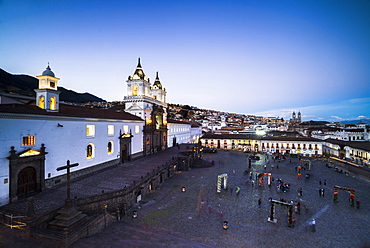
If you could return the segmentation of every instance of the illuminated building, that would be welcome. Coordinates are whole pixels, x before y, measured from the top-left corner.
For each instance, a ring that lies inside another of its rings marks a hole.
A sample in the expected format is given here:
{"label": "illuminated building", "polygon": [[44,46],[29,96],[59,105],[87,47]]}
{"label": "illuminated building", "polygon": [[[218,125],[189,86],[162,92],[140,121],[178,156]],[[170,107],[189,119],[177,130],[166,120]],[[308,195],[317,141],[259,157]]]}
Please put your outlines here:
{"label": "illuminated building", "polygon": [[125,108],[125,112],[127,112],[137,116],[145,120],[145,125],[143,131],[143,149],[144,155],[152,154],[167,148],[168,141],[167,137],[167,114],[166,91],[163,87],[159,79],[158,72],[157,72],[155,81],[152,86],[149,79],[145,74],[142,68],[141,63],[139,58],[137,67],[133,75],[128,77],[127,84],[127,96],[124,97]]}
{"label": "illuminated building", "polygon": [[73,168],[71,178],[87,174],[143,155],[143,136],[144,120],[137,116],[124,112],[119,112],[107,109],[97,109],[63,104],[59,102],[59,92],[57,88],[59,80],[48,66],[41,76],[37,77],[39,81],[38,89],[35,89],[36,95],[35,103],[28,104],[29,101],[18,102],[14,101],[8,104],[0,104],[0,186],[0,207],[19,198],[29,196],[66,180],[65,171],[57,171],[56,168],[65,165],[67,160],[80,165]]}

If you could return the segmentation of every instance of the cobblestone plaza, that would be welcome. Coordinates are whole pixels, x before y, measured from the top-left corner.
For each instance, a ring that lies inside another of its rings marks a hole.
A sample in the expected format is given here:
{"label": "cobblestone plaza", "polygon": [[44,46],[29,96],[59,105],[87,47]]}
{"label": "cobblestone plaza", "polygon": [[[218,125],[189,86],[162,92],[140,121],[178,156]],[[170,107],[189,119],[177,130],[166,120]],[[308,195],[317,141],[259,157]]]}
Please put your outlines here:
{"label": "cobblestone plaza", "polygon": [[[165,182],[149,195],[145,196],[137,207],[138,219],[127,216],[123,217],[121,222],[114,223],[102,232],[80,240],[73,244],[72,247],[370,247],[370,193],[370,179],[338,172],[326,166],[327,162],[313,157],[311,170],[302,170],[302,177],[298,179],[296,168],[299,164],[298,157],[279,162],[269,159],[264,155],[259,155],[262,159],[252,164],[254,187],[247,171],[248,169],[247,153],[220,151],[215,154],[205,154],[202,159],[216,162],[213,167],[193,169],[181,172]],[[299,202],[301,206],[300,214],[293,212],[294,226],[288,228],[288,207],[276,205],[275,212],[276,223],[267,222],[270,212],[270,199]],[[361,204],[359,209],[350,205],[348,191],[338,190],[339,202],[333,203],[333,189],[335,185],[356,189],[355,201],[359,200]],[[274,182],[268,187],[266,179],[261,187],[254,176],[260,172],[270,172],[274,178]],[[222,189],[220,194],[216,191],[218,174],[228,174],[227,190]],[[278,192],[276,185],[279,178],[290,185],[288,192]],[[316,219],[316,231],[312,232],[311,219]],[[224,230],[222,224],[225,220],[229,222],[228,230]],[[320,188],[325,190],[324,196],[319,196]],[[298,195],[297,190],[302,187],[302,196]],[[306,173],[310,173],[310,178],[305,178]],[[236,194],[237,186],[241,190]],[[261,198],[261,206],[257,205]],[[181,191],[184,186],[186,191]]]}

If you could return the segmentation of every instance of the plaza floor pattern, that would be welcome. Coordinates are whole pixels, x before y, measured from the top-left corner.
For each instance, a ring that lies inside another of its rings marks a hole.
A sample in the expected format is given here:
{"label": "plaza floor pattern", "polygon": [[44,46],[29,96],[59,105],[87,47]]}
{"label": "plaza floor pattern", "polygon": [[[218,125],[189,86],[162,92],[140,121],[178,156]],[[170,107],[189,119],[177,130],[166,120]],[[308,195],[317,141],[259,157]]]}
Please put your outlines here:
{"label": "plaza floor pattern", "polygon": [[[208,168],[194,169],[182,172],[164,183],[152,193],[143,199],[142,204],[137,205],[138,219],[127,216],[97,235],[79,240],[71,247],[262,247],[370,247],[370,181],[364,178],[337,172],[326,166],[327,162],[319,159],[312,159],[312,171],[302,170],[302,178],[297,178],[296,167],[301,164],[297,158],[288,159],[282,162],[266,161],[266,156],[259,155],[262,159],[252,164],[253,177],[260,172],[270,172],[275,179],[271,187],[266,182],[260,187],[256,181],[253,186],[248,174],[243,172],[248,169],[246,153],[220,151],[216,154],[206,154],[203,159],[215,161],[215,166]],[[280,206],[275,207],[276,224],[268,222],[270,207],[269,197],[278,200],[282,199],[301,203],[301,214],[293,213],[295,221],[293,227],[288,227],[288,212],[286,207]],[[349,192],[339,191],[339,203],[333,203],[333,189],[335,185],[356,189],[356,199],[361,201],[360,209],[349,205]],[[216,192],[217,176],[224,173],[228,174],[227,190],[222,189],[221,193]],[[288,192],[279,192],[276,187],[278,178],[291,185]],[[312,232],[310,224],[313,217],[316,221],[316,231]],[[226,220],[229,224],[228,230],[223,229],[222,224]],[[319,194],[320,188],[325,190],[324,197]],[[299,196],[297,190],[302,187],[302,196]],[[306,173],[310,173],[310,179],[305,178]],[[261,205],[259,208],[258,201],[261,197]],[[236,194],[237,186],[241,190]],[[267,162],[266,171],[263,165]],[[186,191],[182,192],[184,186]]]}
{"label": "plaza floor pattern", "polygon": [[[298,179],[296,168],[300,163],[297,157],[280,162],[269,159],[264,155],[259,155],[262,159],[252,163],[254,186],[245,170],[248,170],[247,154],[240,152],[220,151],[215,154],[205,154],[202,159],[216,162],[213,167],[193,169],[181,172],[163,183],[151,193],[143,198],[141,203],[135,207],[139,217],[123,216],[120,222],[114,223],[100,233],[81,239],[70,246],[74,248],[85,247],[202,247],[350,247],[370,248],[370,180],[362,177],[335,172],[333,168],[328,168],[325,161],[313,158],[311,171],[303,170],[302,177]],[[294,223],[293,227],[288,227],[288,209],[283,206],[276,206],[275,211],[276,223],[269,223],[270,199],[298,202],[302,205],[300,214],[293,213]],[[360,209],[350,206],[348,192],[340,190],[338,203],[333,203],[333,189],[335,185],[356,189],[356,199],[361,201]],[[47,247],[29,240],[28,246],[22,246],[22,236],[11,242],[1,242],[11,231],[0,228],[0,247],[7,247],[10,243],[14,247]],[[274,178],[272,185],[268,186],[265,180],[261,187],[255,180],[255,174],[262,172],[270,172]],[[222,173],[227,173],[227,190],[223,189],[217,194],[217,177]],[[291,186],[287,192],[279,192],[276,187],[278,178]],[[309,222],[314,218],[316,222],[316,231],[313,232]],[[228,221],[229,225],[226,231],[222,225],[224,221]],[[319,194],[320,188],[325,190],[324,197]],[[302,187],[302,196],[298,195],[297,189]],[[310,179],[305,178],[306,173],[310,173]],[[236,194],[237,186],[241,190]],[[261,198],[261,206],[257,203]],[[181,191],[184,186],[186,191]]]}

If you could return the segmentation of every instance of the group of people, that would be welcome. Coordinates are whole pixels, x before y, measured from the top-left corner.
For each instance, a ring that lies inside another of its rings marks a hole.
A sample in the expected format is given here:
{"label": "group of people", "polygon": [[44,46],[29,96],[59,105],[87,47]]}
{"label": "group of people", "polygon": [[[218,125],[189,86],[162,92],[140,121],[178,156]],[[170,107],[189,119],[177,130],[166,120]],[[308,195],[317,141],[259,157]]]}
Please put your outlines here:
{"label": "group of people", "polygon": [[290,188],[290,184],[286,183],[281,179],[278,179],[277,182],[278,182],[277,187],[277,191],[280,192],[288,192]]}

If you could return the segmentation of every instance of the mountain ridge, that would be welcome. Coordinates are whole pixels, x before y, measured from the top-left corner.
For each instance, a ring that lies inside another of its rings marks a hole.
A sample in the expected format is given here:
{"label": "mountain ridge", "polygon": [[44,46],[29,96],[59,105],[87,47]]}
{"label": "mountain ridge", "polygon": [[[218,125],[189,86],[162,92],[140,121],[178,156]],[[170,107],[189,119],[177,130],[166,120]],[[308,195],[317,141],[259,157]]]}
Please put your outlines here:
{"label": "mountain ridge", "polygon": [[[26,96],[35,97],[36,95],[34,89],[38,89],[38,79],[32,76],[27,75],[23,74],[12,74],[0,68],[0,91],[7,93],[13,93]],[[60,101],[70,102],[75,103],[100,102],[107,102],[101,98],[91,94],[87,92],[83,93],[79,93],[72,90],[69,90],[63,87],[59,86],[57,87],[60,92]]]}

